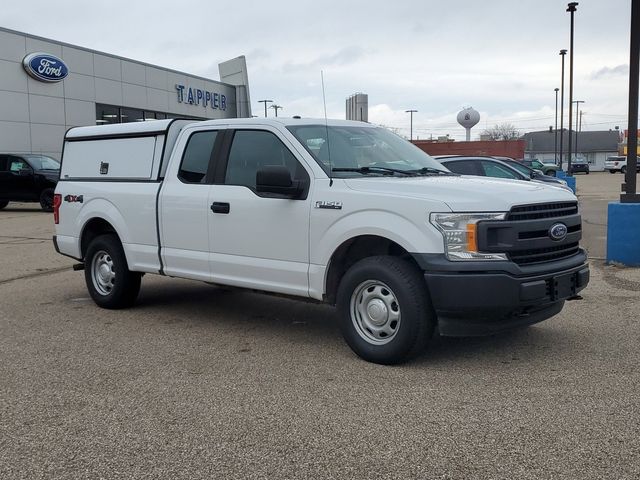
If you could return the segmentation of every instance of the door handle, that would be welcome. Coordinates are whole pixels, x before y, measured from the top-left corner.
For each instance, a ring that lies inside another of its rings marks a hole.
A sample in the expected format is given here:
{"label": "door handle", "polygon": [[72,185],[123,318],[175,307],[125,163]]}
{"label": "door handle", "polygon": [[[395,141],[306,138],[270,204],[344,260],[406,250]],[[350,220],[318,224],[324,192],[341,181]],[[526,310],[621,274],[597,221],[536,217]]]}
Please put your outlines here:
{"label": "door handle", "polygon": [[229,214],[230,210],[230,204],[226,202],[213,202],[210,207],[212,211],[212,212],[217,213],[225,214]]}

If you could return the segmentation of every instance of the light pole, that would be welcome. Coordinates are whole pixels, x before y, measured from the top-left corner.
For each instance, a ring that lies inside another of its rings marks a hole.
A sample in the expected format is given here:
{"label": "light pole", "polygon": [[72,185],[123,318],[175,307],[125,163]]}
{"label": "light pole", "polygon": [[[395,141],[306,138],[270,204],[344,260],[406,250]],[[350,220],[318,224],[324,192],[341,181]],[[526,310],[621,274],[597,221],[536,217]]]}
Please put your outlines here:
{"label": "light pole", "polygon": [[570,55],[569,78],[569,128],[568,151],[569,153],[567,165],[567,172],[568,176],[572,176],[571,168],[572,160],[571,156],[572,146],[572,137],[571,133],[572,127],[572,115],[573,93],[573,70],[574,48],[574,15],[578,2],[569,2],[566,11],[570,13]]}
{"label": "light pole", "polygon": [[269,108],[273,108],[275,112],[275,116],[277,119],[278,115],[278,111],[279,109],[283,109],[283,107],[279,105],[275,104],[274,104],[269,107]]}
{"label": "light pole", "polygon": [[562,58],[561,79],[561,89],[560,112],[560,134],[559,157],[559,164],[560,170],[562,170],[563,156],[563,125],[564,115],[563,111],[564,105],[564,76],[565,56],[567,52],[566,48],[559,51]]}
{"label": "light pole", "polygon": [[410,141],[412,141],[413,120],[413,113],[417,113],[419,111],[412,109],[408,110],[406,110],[405,113],[410,113]]}
{"label": "light pole", "polygon": [[640,203],[640,194],[637,193],[637,179],[636,168],[638,159],[637,156],[638,134],[638,107],[640,67],[640,4],[636,1],[632,1],[631,8],[630,43],[629,86],[628,127],[627,156],[627,166],[623,188],[624,193],[620,193],[620,203]]}
{"label": "light pole", "polygon": [[268,100],[264,99],[266,100],[261,100],[257,101],[260,103],[264,103],[264,113],[265,119],[267,116],[267,103],[273,103],[273,100]]}
{"label": "light pole", "polygon": [[555,127],[554,150],[554,162],[557,166],[558,162],[558,94],[559,88],[556,87],[554,90],[555,92]]}
{"label": "light pole", "polygon": [[579,125],[578,119],[579,115],[579,105],[580,103],[584,103],[586,102],[580,100],[576,100],[572,102],[576,104],[576,132],[575,139],[576,137],[575,148],[575,156],[577,159],[578,151],[578,132],[580,129],[578,125]]}

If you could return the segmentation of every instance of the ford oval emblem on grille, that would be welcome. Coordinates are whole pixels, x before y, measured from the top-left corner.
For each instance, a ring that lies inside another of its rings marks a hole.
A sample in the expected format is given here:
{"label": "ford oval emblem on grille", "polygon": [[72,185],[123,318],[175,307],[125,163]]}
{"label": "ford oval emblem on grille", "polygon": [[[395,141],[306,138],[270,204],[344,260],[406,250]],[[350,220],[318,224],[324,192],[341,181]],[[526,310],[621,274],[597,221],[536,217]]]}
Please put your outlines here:
{"label": "ford oval emblem on grille", "polygon": [[556,223],[550,227],[549,232],[549,237],[553,240],[558,241],[562,240],[567,236],[568,230],[566,225],[562,223]]}

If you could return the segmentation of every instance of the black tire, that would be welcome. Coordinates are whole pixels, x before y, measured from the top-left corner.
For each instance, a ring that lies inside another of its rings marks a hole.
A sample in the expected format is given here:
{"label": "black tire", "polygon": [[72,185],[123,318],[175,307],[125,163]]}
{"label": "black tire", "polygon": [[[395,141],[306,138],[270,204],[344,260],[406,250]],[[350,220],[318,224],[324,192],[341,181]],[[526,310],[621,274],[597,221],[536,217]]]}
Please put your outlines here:
{"label": "black tire", "polygon": [[7,206],[9,202],[7,201],[0,201],[0,210],[4,209]]}
{"label": "black tire", "polygon": [[40,194],[39,200],[42,210],[46,212],[53,212],[53,208],[54,188],[45,188]]}
{"label": "black tire", "polygon": [[115,234],[105,234],[94,238],[89,245],[85,257],[85,279],[88,290],[92,298],[98,306],[108,309],[117,309],[129,307],[134,304],[140,290],[141,276],[140,272],[130,272],[121,243]]}
{"label": "black tire", "polygon": [[616,173],[615,170],[609,170],[610,175],[611,174],[615,174]]}
{"label": "black tire", "polygon": [[548,175],[552,177],[555,177],[556,175],[556,171],[554,170],[549,170],[547,174]]}
{"label": "black tire", "polygon": [[589,172],[587,169],[586,174],[589,175],[590,171]]}
{"label": "black tire", "polygon": [[[352,266],[343,277],[338,288],[337,303],[342,333],[346,342],[357,355],[370,362],[387,365],[400,363],[408,360],[424,350],[433,332],[436,320],[423,276],[417,268],[406,261],[396,257],[384,256],[377,256],[363,259]],[[358,304],[363,305],[360,293],[369,296],[366,317],[358,314]],[[375,332],[376,327],[392,332],[383,336],[383,332]],[[371,313],[373,308],[380,319],[372,319]],[[376,321],[382,321],[383,325],[372,325]]]}
{"label": "black tire", "polygon": [[624,175],[626,172],[626,166],[623,166],[620,171],[620,173]]}

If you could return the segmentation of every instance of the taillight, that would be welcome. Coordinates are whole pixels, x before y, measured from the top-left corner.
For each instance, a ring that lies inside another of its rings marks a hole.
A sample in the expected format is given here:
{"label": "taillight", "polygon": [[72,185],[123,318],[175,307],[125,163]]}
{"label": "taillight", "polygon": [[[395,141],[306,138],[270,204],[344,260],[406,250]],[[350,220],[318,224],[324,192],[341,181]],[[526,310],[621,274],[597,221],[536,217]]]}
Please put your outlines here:
{"label": "taillight", "polygon": [[62,198],[61,194],[54,194],[53,202],[53,206],[54,224],[59,224],[59,209],[62,202]]}

